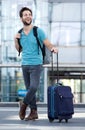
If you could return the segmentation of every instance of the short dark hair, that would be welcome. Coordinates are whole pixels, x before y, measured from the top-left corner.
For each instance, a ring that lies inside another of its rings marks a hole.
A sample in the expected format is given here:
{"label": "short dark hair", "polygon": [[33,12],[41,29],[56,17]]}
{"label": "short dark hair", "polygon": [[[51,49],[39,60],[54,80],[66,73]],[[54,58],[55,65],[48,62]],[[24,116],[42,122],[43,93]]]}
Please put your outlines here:
{"label": "short dark hair", "polygon": [[19,13],[19,16],[22,17],[23,16],[23,12],[26,11],[30,11],[32,16],[32,10],[27,7],[23,7],[23,9],[22,7]]}

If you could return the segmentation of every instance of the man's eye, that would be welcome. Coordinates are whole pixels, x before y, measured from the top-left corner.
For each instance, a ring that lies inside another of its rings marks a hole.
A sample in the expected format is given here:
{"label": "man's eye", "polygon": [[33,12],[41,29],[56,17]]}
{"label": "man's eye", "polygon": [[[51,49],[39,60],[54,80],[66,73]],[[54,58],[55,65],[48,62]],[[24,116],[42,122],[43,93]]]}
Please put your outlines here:
{"label": "man's eye", "polygon": [[24,16],[31,16],[31,14],[27,15],[29,14],[25,14]]}
{"label": "man's eye", "polygon": [[27,14],[23,15],[26,16],[27,16]]}

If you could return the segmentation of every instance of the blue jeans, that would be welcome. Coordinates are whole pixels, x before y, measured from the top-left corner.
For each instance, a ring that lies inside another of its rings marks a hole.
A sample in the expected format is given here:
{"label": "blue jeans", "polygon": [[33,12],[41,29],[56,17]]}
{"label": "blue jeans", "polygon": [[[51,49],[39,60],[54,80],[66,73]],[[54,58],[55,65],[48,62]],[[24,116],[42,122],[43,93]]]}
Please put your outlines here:
{"label": "blue jeans", "polygon": [[36,100],[36,92],[39,86],[40,76],[42,69],[42,65],[22,65],[22,69],[23,73],[24,81],[27,91],[27,93],[25,97],[24,98],[23,102],[28,105],[31,109],[37,109]]}

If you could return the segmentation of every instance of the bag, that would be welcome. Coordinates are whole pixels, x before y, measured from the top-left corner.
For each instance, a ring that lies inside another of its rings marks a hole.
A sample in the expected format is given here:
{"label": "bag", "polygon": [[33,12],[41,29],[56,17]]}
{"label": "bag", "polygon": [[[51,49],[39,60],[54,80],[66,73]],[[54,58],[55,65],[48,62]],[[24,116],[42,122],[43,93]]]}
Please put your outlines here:
{"label": "bag", "polygon": [[[38,46],[39,47],[40,47],[42,53],[43,59],[43,64],[48,64],[49,63],[48,59],[45,58],[47,58],[46,55],[46,49],[44,43],[42,47],[38,38],[37,29],[39,27],[35,26],[33,28],[33,33],[36,38]],[[17,56],[19,56],[22,49],[22,47],[20,43],[20,39],[18,39],[19,49],[19,55]],[[18,32],[19,33],[21,33],[23,29],[22,27]]]}
{"label": "bag", "polygon": [[68,119],[71,119],[73,114],[74,114],[73,98],[73,94],[72,94],[70,86],[64,86],[60,85],[54,86],[56,85],[53,85],[49,86],[47,91],[48,103],[48,107],[47,105],[48,111],[48,118],[51,123],[54,119],[58,119],[60,123],[63,119],[67,122],[68,122]]}
{"label": "bag", "polygon": [[48,112],[48,118],[51,123],[54,119],[58,119],[60,123],[63,119],[67,122],[69,121],[67,120],[72,118],[72,114],[74,114],[73,98],[73,95],[71,91],[71,87],[69,86],[65,86],[60,83],[59,82],[59,76],[58,61],[58,52],[57,55],[57,82],[55,85],[53,82],[53,74],[54,76],[53,71],[54,73],[53,68],[53,55],[51,52],[52,56],[52,84],[48,87],[47,92],[47,102],[48,106],[47,104]]}

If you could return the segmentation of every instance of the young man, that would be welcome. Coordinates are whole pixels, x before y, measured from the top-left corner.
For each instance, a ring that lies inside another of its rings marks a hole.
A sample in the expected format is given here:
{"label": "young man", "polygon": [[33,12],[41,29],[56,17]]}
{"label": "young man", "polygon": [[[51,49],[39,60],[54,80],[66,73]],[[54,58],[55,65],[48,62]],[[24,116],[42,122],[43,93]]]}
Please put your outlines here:
{"label": "young man", "polygon": [[[17,50],[18,51],[19,51],[19,47],[18,40],[16,39],[20,38],[20,43],[22,47],[22,68],[24,80],[27,91],[27,93],[23,100],[23,101],[20,107],[19,116],[21,120],[31,120],[38,119],[37,107],[36,102],[36,92],[39,85],[40,75],[42,68],[43,59],[41,50],[38,47],[36,39],[34,35],[33,34],[32,16],[32,12],[29,8],[25,7],[24,7],[19,11],[20,18],[23,24],[23,32],[22,30],[21,34],[16,34],[15,39],[15,46]],[[38,37],[41,43],[41,45],[43,44],[51,51],[55,53],[59,52],[58,51],[57,48],[50,43],[45,34],[42,30],[43,29],[38,28],[37,30],[38,34]],[[28,105],[29,106],[31,110],[29,115],[26,117],[25,118],[26,113],[26,109]]]}

